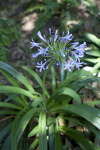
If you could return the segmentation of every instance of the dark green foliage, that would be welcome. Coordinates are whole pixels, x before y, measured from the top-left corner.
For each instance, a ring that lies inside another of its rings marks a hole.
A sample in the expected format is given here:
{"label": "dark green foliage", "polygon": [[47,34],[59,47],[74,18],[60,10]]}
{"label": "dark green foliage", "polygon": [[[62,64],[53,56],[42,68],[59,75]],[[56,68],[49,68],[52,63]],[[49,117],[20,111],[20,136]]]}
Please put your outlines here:
{"label": "dark green foliage", "polygon": [[[100,18],[100,11],[96,5],[95,6],[94,0],[62,0],[62,4],[61,2],[60,7],[61,12],[60,19],[60,29],[63,31],[70,30],[70,27],[66,26],[66,24],[67,22],[72,20],[77,21],[77,19],[79,20],[77,12],[75,11],[80,4],[84,4],[82,5],[86,7],[86,13],[87,11],[89,15],[93,16],[99,20]],[[82,19],[77,25],[73,25],[73,27],[71,27],[71,31],[72,33],[74,32],[75,34],[76,30],[77,30],[84,24],[86,20]]]}
{"label": "dark green foliage", "polygon": [[[48,89],[44,86],[45,78],[43,82],[37,74],[32,70],[26,67],[23,68],[36,80],[39,85],[39,90],[41,87],[41,93],[36,92],[34,88],[33,88],[28,80],[21,74],[16,70],[4,62],[0,62],[0,71],[10,82],[13,86],[0,86],[0,93],[7,95],[7,98],[0,102],[0,116],[4,117],[0,121],[3,122],[9,120],[11,117],[10,123],[5,125],[7,126],[0,132],[0,140],[1,144],[0,146],[1,150],[21,150],[19,149],[28,150],[33,150],[39,147],[39,150],[48,150],[47,146],[51,150],[63,150],[64,143],[65,139],[63,141],[61,134],[62,132],[70,138],[70,142],[72,139],[81,149],[86,150],[99,150],[99,148],[93,143],[94,141],[88,138],[84,133],[85,132],[77,131],[76,129],[69,126],[69,122],[71,121],[76,124],[82,127],[88,128],[88,132],[93,134],[97,139],[100,139],[100,113],[99,109],[91,106],[91,105],[95,105],[96,101],[93,103],[88,103],[83,104],[79,94],[77,92],[78,90],[94,81],[98,81],[99,79],[95,77],[90,73],[86,71],[76,71],[72,73],[67,74],[66,79],[59,84],[57,89],[56,86],[56,78],[54,68],[51,68],[51,72],[55,77],[51,78],[52,88],[52,92],[50,95]],[[65,121],[62,127],[61,123],[61,119]],[[47,142],[47,135],[49,138],[49,142]],[[74,104],[71,103],[72,99],[74,102]],[[46,73],[45,76],[46,78]]]}
{"label": "dark green foliage", "polygon": [[100,66],[100,39],[94,35],[90,33],[85,33],[83,36],[87,39],[88,39],[87,45],[88,44],[90,48],[91,46],[91,49],[87,50],[85,54],[85,58],[84,56],[83,61],[85,61],[87,66],[93,67],[92,68],[91,72],[94,73],[95,72],[99,72]]}
{"label": "dark green foliage", "polygon": [[6,47],[0,46],[0,60],[7,62],[8,58],[9,58],[8,49]]}
{"label": "dark green foliage", "polygon": [[[40,12],[38,19],[36,22],[36,27],[34,32],[33,33],[33,38],[35,39],[38,37],[36,35],[38,31],[42,29],[44,26],[45,28],[46,23],[52,18],[52,16],[56,14],[56,11],[59,6],[59,4],[54,0],[55,1],[51,0],[47,0],[49,1],[44,1],[44,7],[45,5],[44,9],[45,8],[43,12]],[[40,11],[41,9],[41,3],[39,8],[39,4],[38,7]]]}
{"label": "dark green foliage", "polygon": [[[37,39],[36,33],[40,30],[42,30],[45,26],[48,21],[54,16],[58,16],[60,21],[59,24],[59,26],[55,28],[60,28],[61,31],[65,31],[70,29],[71,28],[67,28],[66,23],[67,21],[74,20],[76,19],[77,21],[77,18],[75,10],[77,6],[79,6],[81,3],[86,6],[87,10],[90,14],[92,14],[96,16],[96,12],[99,12],[96,9],[96,7],[93,2],[94,1],[87,1],[87,2],[79,0],[62,0],[58,2],[57,0],[44,0],[40,3],[41,2],[33,2],[35,3],[31,5],[30,8],[27,9],[26,12],[31,12],[36,10],[40,11],[40,13],[37,21],[36,22],[36,27],[34,32],[33,30],[33,38],[36,39]],[[80,21],[77,25],[73,25],[73,29],[72,27],[71,32],[75,32],[84,24],[86,20],[80,20]],[[91,9],[94,10],[91,8],[95,8],[94,11],[91,11]],[[52,23],[50,24],[50,28],[51,26],[55,26],[56,25],[51,25]]]}
{"label": "dark green foliage", "polygon": [[1,18],[0,21],[0,60],[7,62],[7,61],[9,57],[9,53],[8,51],[12,43],[12,42],[17,41],[17,44],[20,40],[20,32],[18,24],[17,26],[15,22],[9,19],[5,18]]}
{"label": "dark green foliage", "polygon": [[[37,38],[36,33],[44,27],[45,27],[45,26],[48,21],[49,20],[55,15],[57,15],[57,11],[61,12],[60,13],[61,15],[63,11],[65,16],[65,11],[70,11],[68,10],[72,11],[72,9],[78,5],[78,2],[76,0],[74,1],[70,0],[72,1],[68,0],[64,0],[60,2],[59,2],[56,0],[44,0],[40,3],[35,3],[30,6],[30,8],[29,8],[24,12],[31,12],[37,10],[41,11],[40,12],[38,19],[36,22],[36,27],[34,32],[33,33],[33,38],[35,39]],[[62,14],[61,17],[59,16],[61,18],[58,18],[62,20],[61,21],[60,23],[61,23],[60,27],[61,25],[62,30],[64,30],[63,19]]]}

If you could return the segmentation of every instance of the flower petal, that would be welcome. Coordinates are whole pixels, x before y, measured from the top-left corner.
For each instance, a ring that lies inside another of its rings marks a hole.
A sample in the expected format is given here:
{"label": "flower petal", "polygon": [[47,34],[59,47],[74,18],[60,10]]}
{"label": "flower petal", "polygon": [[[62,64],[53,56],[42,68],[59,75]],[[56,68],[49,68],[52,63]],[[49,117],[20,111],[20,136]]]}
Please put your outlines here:
{"label": "flower petal", "polygon": [[35,58],[37,57],[41,54],[39,53],[34,54],[33,52],[32,57]]}
{"label": "flower petal", "polygon": [[65,57],[65,54],[60,50],[62,56]]}
{"label": "flower petal", "polygon": [[55,33],[54,37],[54,41],[56,41],[58,37],[58,30],[56,30]]}
{"label": "flower petal", "polygon": [[49,31],[51,37],[51,28],[49,28]]}
{"label": "flower petal", "polygon": [[39,30],[37,34],[39,37],[39,38],[46,42],[46,41],[41,34],[41,32]]}
{"label": "flower petal", "polygon": [[73,68],[75,66],[68,61],[68,63],[64,61],[65,62],[65,66],[64,69],[68,69],[71,73],[71,71]]}

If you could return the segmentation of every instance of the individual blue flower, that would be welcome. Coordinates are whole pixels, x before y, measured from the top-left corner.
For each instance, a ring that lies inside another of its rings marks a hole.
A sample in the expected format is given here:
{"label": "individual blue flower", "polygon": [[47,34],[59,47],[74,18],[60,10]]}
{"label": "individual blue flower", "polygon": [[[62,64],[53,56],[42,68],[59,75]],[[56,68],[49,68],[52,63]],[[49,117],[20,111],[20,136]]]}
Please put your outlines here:
{"label": "individual blue flower", "polygon": [[56,30],[55,33],[54,37],[54,41],[56,41],[58,37],[58,30]]}
{"label": "individual blue flower", "polygon": [[74,45],[71,47],[75,48],[78,44],[79,46],[79,42],[74,42],[70,44]]}
{"label": "individual blue flower", "polygon": [[51,37],[51,28],[49,28],[49,31]]}
{"label": "individual blue flower", "polygon": [[70,63],[70,61],[67,62],[69,63],[65,62],[65,66],[64,69],[68,69],[71,73],[72,68],[73,70],[74,65]]}
{"label": "individual blue flower", "polygon": [[79,71],[80,67],[82,67],[83,63],[84,62],[78,62],[74,60],[70,57],[69,58],[69,59],[72,65],[76,67],[76,69],[77,67]]}
{"label": "individual blue flower", "polygon": [[37,65],[39,65],[35,67],[40,68],[40,72],[43,70],[45,70],[45,66],[46,62],[43,63],[41,60],[41,63],[37,62]]}
{"label": "individual blue flower", "polygon": [[71,34],[69,34],[69,30],[67,34],[67,35],[63,37],[60,37],[61,40],[65,40],[70,41],[72,40],[74,36]]}
{"label": "individual blue flower", "polygon": [[49,47],[43,48],[41,46],[39,50],[38,48],[38,50],[40,54],[45,56],[46,55],[47,55],[46,51],[47,52]]}
{"label": "individual blue flower", "polygon": [[45,48],[45,49],[41,47],[39,48],[41,49],[38,49],[39,52],[35,54],[33,52],[32,57],[34,58],[38,57],[40,55],[45,55],[43,56],[47,55],[46,56],[48,55],[46,53],[49,47]]}
{"label": "individual blue flower", "polygon": [[83,66],[83,62],[79,63],[81,62],[77,63],[79,62],[76,63],[76,67],[79,71],[80,67],[82,67]]}
{"label": "individual blue flower", "polygon": [[38,43],[34,42],[33,38],[31,43],[30,41],[31,45],[31,48],[38,47],[40,47],[41,43]]}
{"label": "individual blue flower", "polygon": [[82,56],[76,53],[74,52],[76,51],[72,51],[72,56],[75,56],[76,61],[79,61],[80,63],[80,58]]}
{"label": "individual blue flower", "polygon": [[32,57],[35,58],[37,57],[41,54],[39,53],[34,54],[33,52]]}
{"label": "individual blue flower", "polygon": [[84,43],[80,45],[77,47],[74,48],[80,53],[84,53],[84,49],[86,46],[86,42],[84,42]]}
{"label": "individual blue flower", "polygon": [[46,40],[47,39],[43,38],[43,36],[42,36],[40,31],[38,31],[37,36],[38,34],[39,38],[46,42]]}

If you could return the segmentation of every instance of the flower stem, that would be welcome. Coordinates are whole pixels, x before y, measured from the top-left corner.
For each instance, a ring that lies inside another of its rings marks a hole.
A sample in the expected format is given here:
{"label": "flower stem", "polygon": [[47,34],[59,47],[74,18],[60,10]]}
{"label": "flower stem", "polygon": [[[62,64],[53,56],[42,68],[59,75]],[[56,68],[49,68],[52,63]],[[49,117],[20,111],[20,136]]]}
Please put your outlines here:
{"label": "flower stem", "polygon": [[44,73],[43,80],[44,86],[45,84],[46,76],[48,72],[49,69],[50,69],[53,64],[55,60],[53,60],[50,64],[48,68],[48,69],[46,69]]}
{"label": "flower stem", "polygon": [[61,82],[64,81],[64,77],[65,73],[64,68],[64,61],[62,59],[61,64]]}
{"label": "flower stem", "polygon": [[[50,64],[48,68],[48,69],[45,70],[43,78],[43,84],[45,87],[45,84],[46,76],[49,70],[53,64],[55,60],[53,60]],[[43,90],[43,94],[45,103],[46,105],[47,102],[46,96]]]}

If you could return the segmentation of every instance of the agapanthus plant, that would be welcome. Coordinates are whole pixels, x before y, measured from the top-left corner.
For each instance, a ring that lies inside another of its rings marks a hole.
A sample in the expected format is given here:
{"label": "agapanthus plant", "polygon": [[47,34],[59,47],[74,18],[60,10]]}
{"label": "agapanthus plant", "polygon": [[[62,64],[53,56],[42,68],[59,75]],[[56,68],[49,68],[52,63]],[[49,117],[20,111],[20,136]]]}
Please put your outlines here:
{"label": "agapanthus plant", "polygon": [[32,48],[37,47],[38,51],[35,55],[35,53],[33,53],[32,57],[36,58],[37,57],[40,55],[43,56],[43,61],[39,62],[37,62],[37,66],[36,67],[40,69],[40,73],[43,70],[47,69],[52,62],[56,65],[59,66],[60,66],[62,62],[64,65],[64,69],[68,69],[70,72],[75,66],[78,69],[80,69],[81,66],[82,68],[83,62],[80,61],[80,58],[84,56],[84,50],[86,46],[86,42],[83,42],[85,43],[79,45],[79,42],[73,42],[73,35],[69,33],[69,30],[66,36],[63,31],[62,37],[59,37],[58,32],[58,30],[56,30],[53,36],[52,33],[52,32],[50,28],[49,29],[50,38],[49,36],[48,40],[44,34],[44,37],[42,36],[40,30],[37,34],[39,38],[44,42],[40,43],[36,43],[32,38],[31,47]]}
{"label": "agapanthus plant", "polygon": [[[9,86],[5,85],[0,85],[0,94],[5,94],[4,100],[0,102],[0,113],[1,117],[0,122],[6,121],[4,127],[4,122],[0,134],[0,150],[17,150],[21,149],[26,150],[32,150],[36,149],[43,150],[56,150],[73,149],[77,146],[84,150],[100,150],[94,142],[95,138],[91,138],[87,136],[91,133],[100,141],[100,110],[97,108],[91,106],[91,105],[100,104],[100,101],[93,101],[93,103],[89,102],[84,104],[79,94],[77,93],[80,89],[89,84],[90,88],[90,83],[98,80],[98,78],[93,76],[91,73],[83,70],[78,70],[74,72],[68,73],[65,79],[61,78],[61,82],[57,86],[55,69],[53,65],[54,64],[60,67],[61,65],[61,76],[66,68],[70,71],[75,67],[79,69],[83,64],[80,60],[81,57],[83,57],[86,44],[85,42],[79,46],[79,42],[73,42],[73,35],[68,33],[64,37],[64,32],[62,37],[58,37],[58,31],[57,29],[53,37],[51,33],[51,29],[48,30],[50,35],[49,40],[42,36],[39,30],[38,35],[43,42],[41,43],[36,43],[32,40],[31,44],[32,44],[31,48],[37,47],[39,51],[35,54],[33,54],[34,59],[40,55],[44,56],[43,57],[43,61],[37,63],[37,68],[40,68],[40,72],[43,70],[47,69],[43,75],[43,79],[42,81],[38,74],[29,68],[24,66],[23,69],[27,71],[27,75],[31,75],[37,82],[39,89],[32,86],[30,80],[29,80],[12,67],[5,63],[0,60],[0,71],[9,81],[12,85]],[[45,83],[46,76],[49,69],[51,69],[51,78],[50,80],[51,86],[49,91],[48,87]],[[80,127],[83,129],[78,131],[76,127]],[[88,134],[84,134],[87,132]]]}

